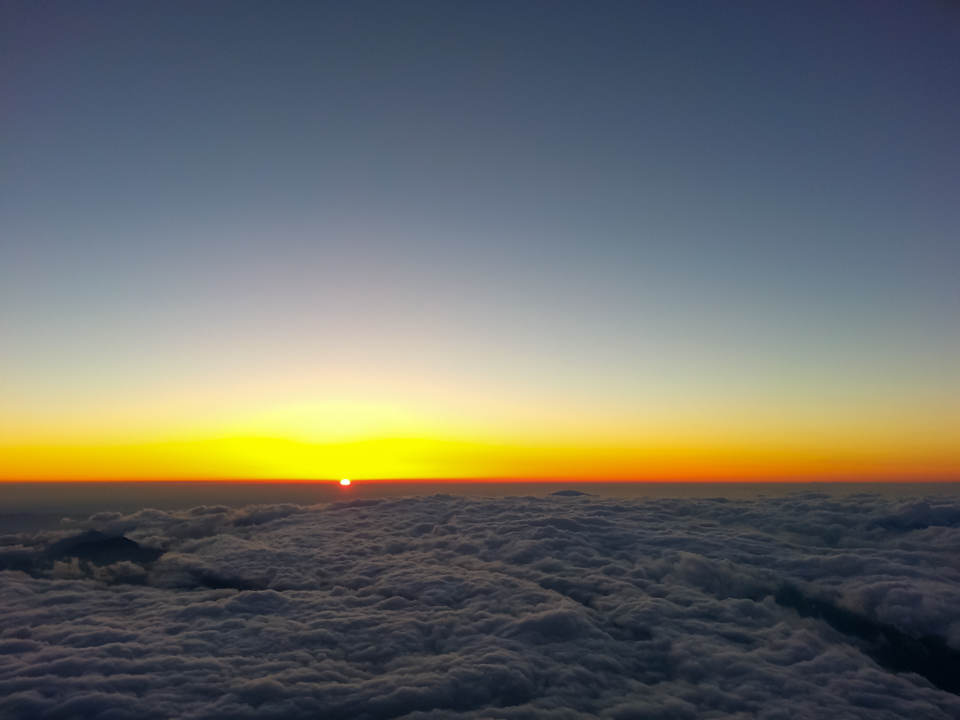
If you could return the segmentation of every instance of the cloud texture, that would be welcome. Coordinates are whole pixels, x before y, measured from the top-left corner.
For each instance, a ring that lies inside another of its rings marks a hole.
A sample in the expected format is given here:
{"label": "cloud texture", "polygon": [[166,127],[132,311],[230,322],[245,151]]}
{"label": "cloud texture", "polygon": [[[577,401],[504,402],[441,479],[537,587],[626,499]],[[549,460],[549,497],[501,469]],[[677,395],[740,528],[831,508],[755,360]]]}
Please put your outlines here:
{"label": "cloud texture", "polygon": [[836,498],[808,493],[787,498],[750,500],[615,500],[581,496],[491,499],[444,496],[314,506],[200,507],[180,513],[147,510],[128,516],[102,514],[66,531],[3,536],[0,563],[0,715],[11,719],[315,718],[353,720],[488,718],[518,719],[875,718],[945,719],[960,717],[960,700],[929,667],[951,668],[960,647],[960,509],[954,500],[890,501],[870,494]]}

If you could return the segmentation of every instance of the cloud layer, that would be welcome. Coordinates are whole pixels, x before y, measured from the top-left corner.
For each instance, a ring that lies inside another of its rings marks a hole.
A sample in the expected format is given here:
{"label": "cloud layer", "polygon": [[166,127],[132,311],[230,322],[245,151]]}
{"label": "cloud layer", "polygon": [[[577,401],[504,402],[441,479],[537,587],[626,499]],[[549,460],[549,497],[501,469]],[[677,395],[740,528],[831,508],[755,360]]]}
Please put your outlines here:
{"label": "cloud layer", "polygon": [[837,498],[808,493],[773,500],[616,500],[574,495],[494,499],[444,496],[312,506],[200,507],[180,513],[146,510],[129,516],[102,514],[64,531],[4,536],[0,545],[0,714],[7,718],[280,719],[603,718],[608,720],[714,718],[960,718],[960,700],[944,680],[960,655],[960,508],[953,499],[890,501],[871,494]]}

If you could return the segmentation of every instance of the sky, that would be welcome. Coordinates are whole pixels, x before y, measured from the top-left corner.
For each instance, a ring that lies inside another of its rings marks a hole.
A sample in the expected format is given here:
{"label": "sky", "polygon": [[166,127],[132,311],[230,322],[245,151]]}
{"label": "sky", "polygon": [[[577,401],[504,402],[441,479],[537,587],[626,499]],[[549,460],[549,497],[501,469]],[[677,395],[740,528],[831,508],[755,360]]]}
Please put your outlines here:
{"label": "sky", "polygon": [[13,2],[0,5],[0,480],[288,478],[801,479],[960,480],[960,10],[954,2],[905,2],[348,2]]}

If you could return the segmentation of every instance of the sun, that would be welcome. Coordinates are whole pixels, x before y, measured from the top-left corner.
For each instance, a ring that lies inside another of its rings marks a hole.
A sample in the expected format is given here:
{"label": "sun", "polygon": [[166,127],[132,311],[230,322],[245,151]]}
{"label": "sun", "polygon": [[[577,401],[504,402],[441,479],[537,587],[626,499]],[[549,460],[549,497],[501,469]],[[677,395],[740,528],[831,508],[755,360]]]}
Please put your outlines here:
{"label": "sun", "polygon": [[351,481],[348,479],[341,479],[340,481],[340,485],[345,486],[351,485]]}

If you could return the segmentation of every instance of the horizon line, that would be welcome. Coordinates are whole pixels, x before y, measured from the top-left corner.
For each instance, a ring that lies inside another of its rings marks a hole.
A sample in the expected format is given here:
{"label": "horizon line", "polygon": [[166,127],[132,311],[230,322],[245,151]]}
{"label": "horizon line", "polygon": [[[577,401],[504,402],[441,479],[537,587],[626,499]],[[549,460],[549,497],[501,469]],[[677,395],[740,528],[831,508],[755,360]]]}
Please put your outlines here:
{"label": "horizon line", "polygon": [[[960,478],[920,477],[911,479],[884,477],[869,478],[859,477],[826,478],[822,477],[801,478],[785,477],[757,478],[753,477],[737,478],[722,477],[714,478],[693,477],[683,478],[615,478],[525,477],[373,478],[350,478],[352,484],[362,485],[369,484],[547,484],[722,484],[943,484],[960,483]],[[115,484],[122,483],[231,484],[258,484],[339,485],[341,478],[202,478],[151,477],[147,478],[68,478],[0,479],[0,485],[19,484]]]}

